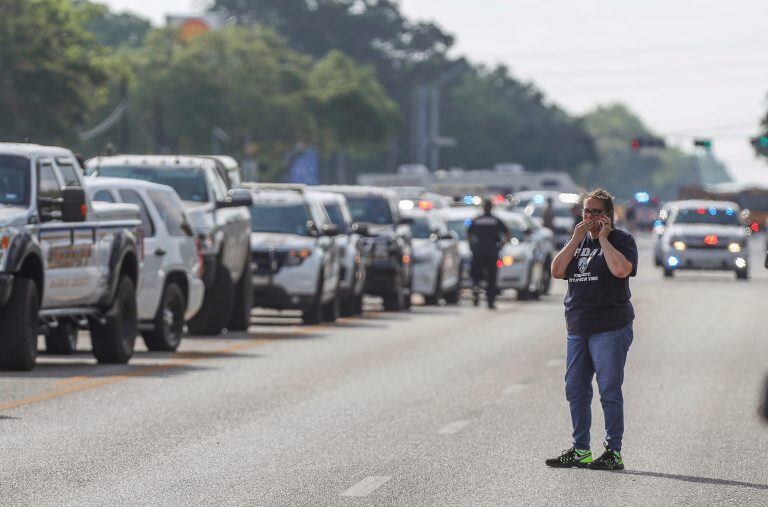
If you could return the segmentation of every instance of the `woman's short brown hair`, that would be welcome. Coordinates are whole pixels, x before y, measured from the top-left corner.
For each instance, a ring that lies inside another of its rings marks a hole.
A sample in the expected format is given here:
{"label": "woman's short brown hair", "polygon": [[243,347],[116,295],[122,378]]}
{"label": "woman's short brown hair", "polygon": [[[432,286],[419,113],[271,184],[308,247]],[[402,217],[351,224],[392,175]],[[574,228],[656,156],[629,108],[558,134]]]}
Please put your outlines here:
{"label": "woman's short brown hair", "polygon": [[589,199],[595,199],[600,201],[605,205],[606,213],[611,220],[612,227],[614,220],[614,197],[606,190],[602,188],[597,188],[592,190],[583,196],[582,204]]}

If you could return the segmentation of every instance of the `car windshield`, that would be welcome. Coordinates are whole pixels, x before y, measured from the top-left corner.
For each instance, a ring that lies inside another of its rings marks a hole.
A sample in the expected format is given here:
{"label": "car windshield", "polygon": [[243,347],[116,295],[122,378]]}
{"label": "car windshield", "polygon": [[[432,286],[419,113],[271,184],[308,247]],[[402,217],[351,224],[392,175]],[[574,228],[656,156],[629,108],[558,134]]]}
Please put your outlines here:
{"label": "car windshield", "polygon": [[347,225],[344,219],[341,208],[340,204],[326,204],[325,207],[327,213],[332,223],[338,227],[340,233],[347,233]]}
{"label": "car windshield", "polygon": [[712,207],[704,208],[689,208],[680,209],[675,219],[675,223],[680,224],[703,224],[726,225],[739,225],[739,219],[736,210],[732,208],[725,209]]}
{"label": "car windshield", "polygon": [[251,218],[251,230],[254,232],[269,232],[276,233],[293,234],[305,236],[310,236],[311,232],[308,224],[311,220],[308,207],[304,204],[286,204],[264,203],[256,203],[250,208]]}
{"label": "car windshield", "polygon": [[103,166],[98,169],[98,176],[137,179],[165,185],[172,187],[183,201],[208,202],[209,198],[204,175],[201,169],[190,167],[166,168],[119,166]]}
{"label": "car windshield", "polygon": [[429,221],[425,218],[414,218],[413,222],[410,226],[412,235],[413,238],[428,239],[432,233]]}
{"label": "car windshield", "polygon": [[386,198],[378,196],[348,196],[347,199],[351,215],[356,222],[368,223],[382,225],[390,225],[394,223],[390,207]]}
{"label": "car windshield", "polygon": [[446,222],[449,229],[455,232],[460,240],[465,241],[467,240],[467,227],[470,222],[471,224],[471,219],[464,220],[451,220]]}
{"label": "car windshield", "polygon": [[29,205],[30,183],[30,160],[24,157],[12,156],[6,156],[0,156],[0,203],[7,205]]}

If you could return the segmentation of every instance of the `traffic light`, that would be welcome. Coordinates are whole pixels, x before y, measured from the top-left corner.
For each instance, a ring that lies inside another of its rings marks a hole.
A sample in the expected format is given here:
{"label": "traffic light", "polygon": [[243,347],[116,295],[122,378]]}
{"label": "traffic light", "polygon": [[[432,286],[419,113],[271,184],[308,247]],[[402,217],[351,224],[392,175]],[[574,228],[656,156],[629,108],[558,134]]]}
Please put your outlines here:
{"label": "traffic light", "polygon": [[757,153],[764,156],[768,156],[768,135],[762,135],[762,136],[751,138],[750,142]]}
{"label": "traffic light", "polygon": [[662,149],[666,147],[666,144],[663,138],[647,137],[636,137],[631,140],[630,146],[632,150],[636,152],[643,148],[655,148]]}
{"label": "traffic light", "polygon": [[694,139],[693,143],[695,147],[700,147],[706,150],[707,151],[711,151],[713,144],[711,139],[707,138],[697,138],[695,139]]}

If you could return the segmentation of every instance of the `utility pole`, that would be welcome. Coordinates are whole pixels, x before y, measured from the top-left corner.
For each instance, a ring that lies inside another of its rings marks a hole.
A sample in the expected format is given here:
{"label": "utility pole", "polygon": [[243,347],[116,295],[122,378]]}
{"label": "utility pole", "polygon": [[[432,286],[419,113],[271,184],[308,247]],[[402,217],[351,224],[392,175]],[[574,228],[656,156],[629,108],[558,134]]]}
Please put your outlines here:
{"label": "utility pole", "polygon": [[429,167],[432,172],[440,168],[440,148],[456,145],[455,140],[442,137],[440,133],[440,111],[441,89],[452,81],[459,77],[469,66],[463,58],[435,80],[429,83],[417,86],[414,95],[412,126],[412,144],[411,148],[412,158],[415,162]]}

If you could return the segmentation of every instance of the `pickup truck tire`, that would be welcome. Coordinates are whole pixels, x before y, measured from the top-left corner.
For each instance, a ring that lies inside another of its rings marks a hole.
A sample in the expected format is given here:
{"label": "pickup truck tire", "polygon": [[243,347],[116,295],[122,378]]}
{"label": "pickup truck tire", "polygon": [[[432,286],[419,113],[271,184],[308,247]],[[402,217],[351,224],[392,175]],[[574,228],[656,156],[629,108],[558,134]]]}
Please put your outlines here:
{"label": "pickup truck tire", "polygon": [[402,284],[402,279],[401,275],[396,275],[394,284],[393,285],[393,289],[391,293],[383,297],[383,302],[384,310],[388,312],[398,312],[403,311],[406,307],[405,298],[410,296],[405,296]]}
{"label": "pickup truck tire", "polygon": [[229,323],[232,311],[234,296],[233,285],[229,271],[223,264],[217,261],[215,279],[212,287],[208,288],[205,292],[203,306],[195,317],[189,321],[188,328],[193,335],[217,336]]}
{"label": "pickup truck tire", "polygon": [[322,277],[318,283],[318,287],[313,301],[310,306],[302,311],[302,320],[305,325],[316,325],[321,323],[323,319],[323,309],[322,300],[323,282]]}
{"label": "pickup truck tire", "polygon": [[335,292],[331,300],[323,306],[323,322],[335,322],[340,316],[340,297],[338,293],[339,292]]}
{"label": "pickup truck tire", "polygon": [[135,343],[138,331],[136,293],[133,281],[128,276],[124,276],[120,279],[113,305],[104,315],[104,322],[96,318],[90,318],[90,329],[93,353],[99,363],[116,364],[126,364],[133,355]]}
{"label": "pickup truck tire", "polygon": [[25,278],[16,278],[13,283],[12,293],[7,305],[0,313],[0,369],[7,370],[28,371],[34,368],[37,352],[38,321],[39,301],[37,287],[31,279]]}
{"label": "pickup truck tire", "polygon": [[49,334],[45,337],[46,345],[46,352],[49,354],[64,355],[71,355],[77,352],[78,328],[74,323],[60,321],[57,327],[50,330]]}
{"label": "pickup truck tire", "polygon": [[233,307],[233,313],[229,324],[228,329],[234,331],[247,331],[250,325],[250,320],[253,300],[252,274],[250,261],[249,257],[240,278],[235,287],[235,299]]}
{"label": "pickup truck tire", "polygon": [[153,351],[175,351],[179,346],[182,340],[184,324],[184,317],[186,310],[187,302],[183,292],[179,285],[170,281],[166,286],[156,315],[152,322],[153,330],[142,332],[143,339],[148,350]]}

